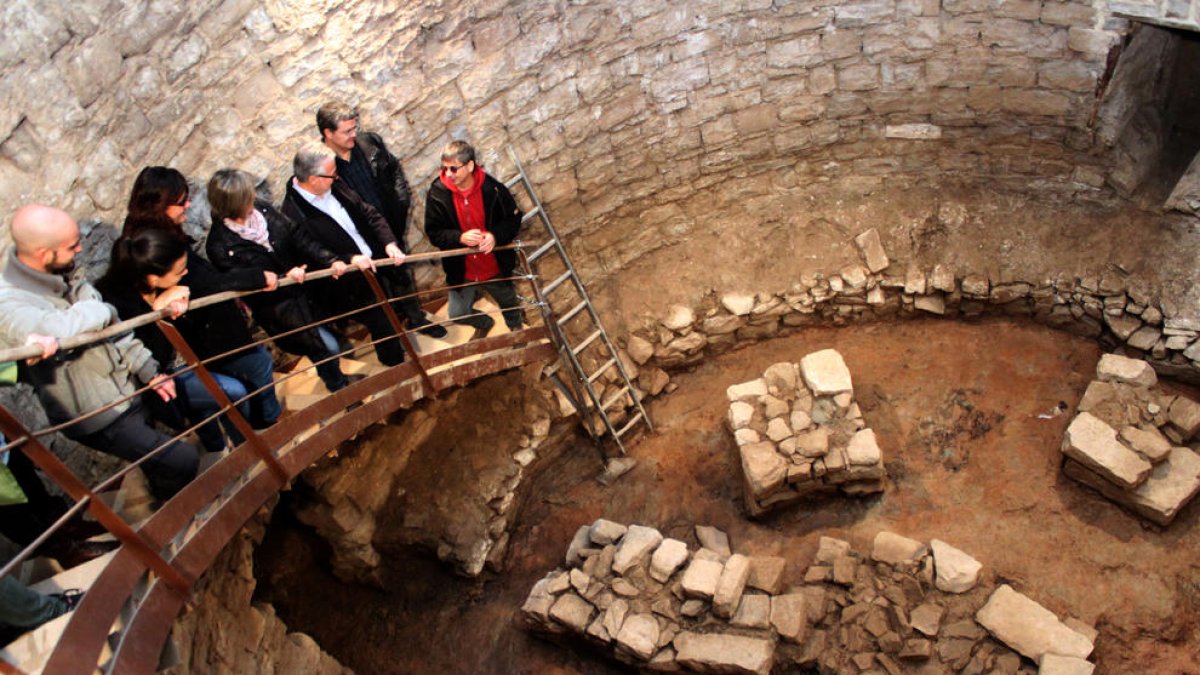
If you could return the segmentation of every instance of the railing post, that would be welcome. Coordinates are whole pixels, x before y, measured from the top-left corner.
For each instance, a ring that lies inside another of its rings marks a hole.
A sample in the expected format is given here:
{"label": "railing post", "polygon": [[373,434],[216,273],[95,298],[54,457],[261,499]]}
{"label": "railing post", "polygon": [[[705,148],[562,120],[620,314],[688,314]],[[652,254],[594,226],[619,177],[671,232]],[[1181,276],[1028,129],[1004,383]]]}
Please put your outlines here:
{"label": "railing post", "polygon": [[362,273],[366,279],[397,336],[409,357],[413,359],[413,365],[417,370],[429,396],[436,399],[438,391],[425,369],[415,348],[409,339],[387,295],[384,291],[375,274],[367,270],[363,270]]}
{"label": "railing post", "polygon": [[26,439],[15,451],[22,451],[39,469],[53,480],[65,493],[78,502],[87,499],[89,512],[133,554],[139,561],[156,574],[173,590],[186,597],[194,582],[163,558],[148,541],[132,528],[93,492],[55,455],[48,449],[18,420],[4,407],[0,405],[0,428],[14,443],[22,438]]}
{"label": "railing post", "polygon": [[202,383],[245,439],[257,457],[263,461],[281,485],[286,484],[288,480],[287,472],[262,439],[228,397],[174,325],[160,319],[157,324],[176,350],[195,371]]}

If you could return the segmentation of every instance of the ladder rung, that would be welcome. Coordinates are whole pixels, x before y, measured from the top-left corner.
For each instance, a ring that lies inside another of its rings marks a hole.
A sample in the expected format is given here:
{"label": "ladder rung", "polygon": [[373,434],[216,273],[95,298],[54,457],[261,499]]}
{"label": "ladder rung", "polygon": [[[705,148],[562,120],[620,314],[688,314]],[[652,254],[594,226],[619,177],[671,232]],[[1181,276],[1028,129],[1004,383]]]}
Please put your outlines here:
{"label": "ladder rung", "polygon": [[601,407],[601,411],[606,411],[611,405],[624,397],[630,390],[630,386],[627,385],[622,388],[608,400],[603,403]]}
{"label": "ladder rung", "polygon": [[531,263],[535,261],[554,247],[555,243],[553,238],[540,246],[527,256],[527,258]]}
{"label": "ladder rung", "polygon": [[522,177],[519,173],[517,175],[511,178],[505,182],[505,186],[511,190],[511,188],[521,181]]}
{"label": "ladder rung", "polygon": [[542,291],[543,296],[549,295],[551,293],[560,285],[571,278],[572,272],[569,270],[545,286]]}
{"label": "ladder rung", "polygon": [[588,382],[591,383],[598,379],[602,374],[616,364],[616,358],[612,358],[604,364],[596,371],[588,377]]}
{"label": "ladder rung", "polygon": [[577,356],[599,337],[601,334],[601,330],[596,330],[577,346],[572,349],[572,353]]}
{"label": "ladder rung", "polygon": [[541,210],[541,207],[535,207],[524,214],[521,221],[522,225],[540,214]]}
{"label": "ladder rung", "polygon": [[559,326],[563,326],[588,306],[586,301],[582,301],[572,308],[565,314],[556,321]]}
{"label": "ladder rung", "polygon": [[633,415],[630,421],[618,430],[616,431],[615,435],[619,438],[629,431],[633,426],[643,419],[643,414],[639,411]]}

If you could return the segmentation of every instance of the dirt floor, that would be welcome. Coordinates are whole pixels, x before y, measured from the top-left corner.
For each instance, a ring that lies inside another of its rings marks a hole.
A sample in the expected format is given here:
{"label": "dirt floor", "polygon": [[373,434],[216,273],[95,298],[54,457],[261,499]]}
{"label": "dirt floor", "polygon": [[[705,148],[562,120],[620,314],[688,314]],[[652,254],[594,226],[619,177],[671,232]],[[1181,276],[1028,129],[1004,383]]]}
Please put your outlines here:
{"label": "dirt floor", "polygon": [[[1200,501],[1188,506],[1167,529],[1145,523],[1060,474],[1060,439],[1101,353],[1093,342],[1041,327],[998,321],[971,324],[930,320],[835,329],[813,329],[731,352],[675,377],[680,389],[650,407],[659,429],[630,450],[640,464],[610,488],[593,481],[601,466],[592,447],[582,441],[540,477],[518,515],[504,573],[473,580],[455,577],[426,555],[395,555],[389,562],[388,591],[342,585],[324,570],[322,544],[295,522],[289,528],[283,508],[258,556],[260,599],[272,602],[291,629],[309,633],[328,651],[359,673],[623,673],[617,664],[529,637],[513,620],[532,583],[558,564],[576,528],[599,517],[655,526],[667,535],[694,542],[693,524],[711,524],[728,531],[735,551],[786,556],[791,581],[799,581],[821,534],[847,538],[862,552],[881,528],[926,541],[936,537],[965,550],[985,564],[985,574],[1014,585],[1061,616],[1072,615],[1095,624],[1100,631],[1095,654],[1099,673],[1200,673]],[[757,522],[744,517],[734,445],[724,426],[726,386],[756,377],[769,365],[827,347],[837,348],[849,364],[867,423],[877,431],[890,479],[886,494],[866,500],[828,500],[799,505]],[[1062,400],[1070,406],[1067,414],[1042,420]]]}

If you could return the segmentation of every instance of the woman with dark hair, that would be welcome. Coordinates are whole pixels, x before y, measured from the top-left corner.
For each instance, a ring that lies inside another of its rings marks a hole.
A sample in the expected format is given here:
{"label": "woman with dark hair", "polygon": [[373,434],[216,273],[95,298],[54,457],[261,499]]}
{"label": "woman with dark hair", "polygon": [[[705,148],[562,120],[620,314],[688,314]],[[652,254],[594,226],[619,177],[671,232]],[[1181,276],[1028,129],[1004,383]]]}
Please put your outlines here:
{"label": "woman with dark hair", "polygon": [[[193,299],[224,291],[275,290],[277,283],[274,272],[262,270],[232,270],[223,274],[194,250],[193,241],[183,230],[189,199],[189,188],[185,177],[175,169],[157,166],[143,168],[135,180],[122,235],[130,239],[145,231],[158,230],[172,234],[186,242],[188,281]],[[225,382],[232,387],[235,380],[243,391],[262,391],[250,399],[247,419],[256,428],[264,428],[274,423],[282,413],[273,385],[273,361],[263,346],[247,347],[252,341],[244,316],[232,300],[191,312],[188,317],[193,328],[187,336],[188,343],[202,360],[235,351],[230,355],[208,363],[208,370],[226,377]],[[242,441],[240,434],[230,433],[236,445]]]}
{"label": "woman with dark hair", "polygon": [[[189,344],[202,337],[196,333],[201,329],[185,314],[191,290],[179,283],[188,272],[188,241],[173,233],[163,230],[147,229],[132,237],[120,237],[114,243],[110,266],[96,285],[106,301],[114,306],[123,320],[157,310],[165,310]],[[174,375],[177,393],[176,401],[182,408],[181,412],[193,424],[205,419],[217,412],[221,407],[204,386],[194,370]],[[156,325],[146,325],[134,330],[135,336],[146,346],[165,373],[174,374],[188,366]],[[212,422],[199,427],[196,433],[208,451],[220,451],[224,446],[224,439],[217,424]],[[231,400],[236,401],[247,394],[246,386],[239,380],[214,372],[214,377]],[[148,396],[146,401],[156,417],[165,422],[176,423],[177,413],[154,396]],[[231,436],[240,442],[241,436],[229,423],[225,424]],[[250,414],[249,405],[244,402],[238,408],[245,416]]]}
{"label": "woman with dark hair", "polygon": [[[253,270],[268,271],[303,283],[307,267],[300,260],[336,260],[335,256],[265,200],[256,200],[255,185],[250,175],[237,169],[222,169],[213,175],[206,188],[213,220],[206,244],[209,260],[222,272]],[[245,298],[257,323],[272,336],[315,323],[315,314],[307,297],[296,286],[280,288],[270,295],[259,294]],[[327,327],[321,326],[280,337],[275,344],[282,350],[307,357],[315,363],[329,358],[315,368],[330,393],[344,388],[349,382],[336,358],[329,359],[339,352],[337,338]]]}

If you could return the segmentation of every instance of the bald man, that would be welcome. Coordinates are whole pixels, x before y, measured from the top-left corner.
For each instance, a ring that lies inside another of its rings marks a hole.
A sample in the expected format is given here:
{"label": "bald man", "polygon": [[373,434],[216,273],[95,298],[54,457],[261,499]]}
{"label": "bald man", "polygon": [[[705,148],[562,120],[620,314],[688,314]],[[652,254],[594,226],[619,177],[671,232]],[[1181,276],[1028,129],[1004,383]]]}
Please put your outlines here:
{"label": "bald man", "polygon": [[[63,433],[80,443],[133,462],[171,439],[149,425],[139,397],[128,398],[143,384],[148,384],[167,401],[175,396],[173,379],[162,373],[147,349],[128,332],[122,336],[59,353],[24,369],[23,378],[34,386],[52,424],[62,424],[114,402],[120,403],[66,428]],[[117,314],[87,281],[68,279],[81,245],[79,228],[72,217],[60,209],[39,205],[22,206],[13,217],[10,232],[14,243],[0,277],[0,346],[11,347],[23,345],[32,333],[62,339],[106,327],[117,320]],[[166,500],[196,475],[199,453],[195,445],[175,441],[142,464],[155,497]]]}

